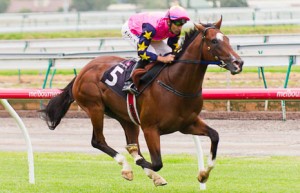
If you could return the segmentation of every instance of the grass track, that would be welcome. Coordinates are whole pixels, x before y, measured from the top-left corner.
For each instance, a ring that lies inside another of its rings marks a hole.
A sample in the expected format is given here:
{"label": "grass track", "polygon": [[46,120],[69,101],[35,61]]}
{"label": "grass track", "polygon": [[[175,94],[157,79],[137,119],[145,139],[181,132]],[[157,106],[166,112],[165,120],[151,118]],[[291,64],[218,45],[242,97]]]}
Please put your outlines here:
{"label": "grass track", "polygon": [[[49,192],[62,193],[68,192],[76,193],[93,192],[108,193],[124,192],[129,193],[133,192],[146,193],[164,192],[169,193],[180,193],[199,192],[199,185],[196,179],[197,173],[197,161],[195,156],[183,154],[177,155],[163,155],[164,167],[159,173],[168,181],[168,185],[163,187],[155,187],[140,168],[132,164],[134,173],[134,180],[130,182],[123,179],[120,175],[121,167],[112,159],[106,155],[102,155],[70,153],[35,153],[35,169],[36,185],[28,184],[27,154],[23,153],[0,152],[0,193],[18,193],[51,193]],[[300,192],[300,157],[219,157],[215,168],[212,172],[205,192],[222,193],[262,193],[286,193],[290,192],[293,193]],[[134,163],[131,158],[127,157],[129,162]]]}

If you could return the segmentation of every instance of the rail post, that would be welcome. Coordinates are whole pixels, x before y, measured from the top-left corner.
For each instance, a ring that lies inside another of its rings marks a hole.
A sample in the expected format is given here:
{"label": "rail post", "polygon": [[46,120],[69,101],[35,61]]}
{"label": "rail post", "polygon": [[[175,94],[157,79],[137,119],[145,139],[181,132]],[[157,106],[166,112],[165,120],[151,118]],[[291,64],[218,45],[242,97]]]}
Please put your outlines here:
{"label": "rail post", "polygon": [[[288,82],[291,70],[292,65],[295,63],[295,56],[290,56],[289,63],[286,75],[284,86],[284,88],[287,88],[288,84]],[[285,100],[283,100],[281,101],[282,111],[282,117],[285,122],[286,119],[286,109]]]}
{"label": "rail post", "polygon": [[48,78],[51,68],[53,65],[53,59],[49,59],[49,62],[45,77],[42,88],[44,88],[42,89],[46,88],[46,86]]}
{"label": "rail post", "polygon": [[32,146],[30,138],[27,130],[22,120],[19,116],[11,106],[6,99],[0,99],[0,101],[4,107],[15,120],[17,123],[23,134],[25,138],[27,149],[28,158],[29,176],[29,183],[34,184],[35,184],[34,165],[34,160]]}

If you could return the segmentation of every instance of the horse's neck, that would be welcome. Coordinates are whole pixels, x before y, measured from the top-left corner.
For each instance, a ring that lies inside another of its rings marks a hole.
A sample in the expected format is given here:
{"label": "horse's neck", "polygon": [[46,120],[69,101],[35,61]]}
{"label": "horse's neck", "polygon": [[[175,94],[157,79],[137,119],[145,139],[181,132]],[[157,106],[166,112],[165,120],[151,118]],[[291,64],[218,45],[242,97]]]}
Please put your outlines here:
{"label": "horse's neck", "polygon": [[[206,65],[196,64],[181,63],[177,65],[176,73],[174,75],[174,79],[179,83],[178,85],[182,84],[181,85],[181,87],[186,87],[186,85],[189,85],[189,87],[194,86],[195,89],[198,90],[198,88],[202,88],[202,85],[204,77],[207,67]],[[199,61],[200,63],[200,60],[196,60],[194,61]]]}
{"label": "horse's neck", "polygon": [[[169,72],[169,77],[170,81],[174,86],[175,87],[186,92],[195,92],[200,91],[198,90],[202,88],[202,85],[204,77],[207,67],[207,65],[188,63],[183,63],[179,62],[170,67]],[[182,55],[179,60],[184,60],[189,61],[200,62],[201,58],[200,50],[200,44],[194,44],[189,46]],[[201,42],[201,40],[197,39],[199,40],[195,40],[193,41]]]}

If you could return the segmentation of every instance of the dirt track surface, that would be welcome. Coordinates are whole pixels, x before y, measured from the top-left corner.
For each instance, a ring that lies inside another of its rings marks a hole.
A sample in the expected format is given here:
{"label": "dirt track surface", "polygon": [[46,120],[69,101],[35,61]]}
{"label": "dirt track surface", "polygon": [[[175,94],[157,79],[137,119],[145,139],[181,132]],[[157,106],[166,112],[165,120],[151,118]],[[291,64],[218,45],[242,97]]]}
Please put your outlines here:
{"label": "dirt track surface", "polygon": [[[277,120],[221,120],[207,119],[207,124],[219,132],[220,139],[218,153],[219,155],[240,156],[266,156],[277,155],[300,156],[300,120],[289,120],[285,121]],[[52,131],[48,129],[45,122],[37,118],[23,118],[24,123],[29,132],[34,152],[70,152],[93,153],[103,153],[98,150],[94,149],[90,144],[92,129],[89,118],[69,118],[63,119],[61,123],[56,130]],[[11,118],[0,118],[0,151],[26,151],[25,141],[22,134],[15,121]],[[179,133],[175,133],[161,137],[161,149],[163,154],[184,153],[195,154],[196,150],[192,136]],[[125,153],[125,139],[123,131],[119,124],[114,119],[105,119],[105,129],[104,131],[107,143],[120,152]],[[200,137],[202,146],[205,154],[208,155],[210,147],[210,140],[206,137]],[[147,148],[141,132],[140,139],[141,148],[142,152],[147,152]]]}

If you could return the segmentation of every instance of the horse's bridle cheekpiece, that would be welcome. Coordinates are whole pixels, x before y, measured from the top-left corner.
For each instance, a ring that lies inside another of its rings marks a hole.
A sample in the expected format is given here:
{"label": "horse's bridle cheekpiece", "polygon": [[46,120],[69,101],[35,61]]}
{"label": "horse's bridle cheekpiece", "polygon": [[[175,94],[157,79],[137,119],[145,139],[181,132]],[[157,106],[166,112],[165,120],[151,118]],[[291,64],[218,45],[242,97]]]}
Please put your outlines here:
{"label": "horse's bridle cheekpiece", "polygon": [[[216,55],[213,54],[213,48],[212,50],[210,46],[207,47],[208,50],[215,59],[217,61],[211,61],[214,62],[210,64],[215,64],[221,67],[222,68],[224,68],[227,64]],[[202,32],[203,36],[202,34],[202,38],[200,46],[202,48],[204,43],[206,40],[206,34],[209,29],[217,29],[213,26],[209,27],[206,27]]]}

